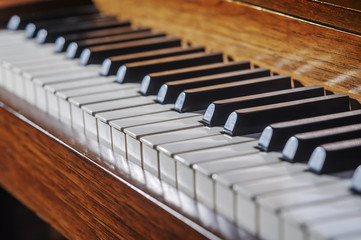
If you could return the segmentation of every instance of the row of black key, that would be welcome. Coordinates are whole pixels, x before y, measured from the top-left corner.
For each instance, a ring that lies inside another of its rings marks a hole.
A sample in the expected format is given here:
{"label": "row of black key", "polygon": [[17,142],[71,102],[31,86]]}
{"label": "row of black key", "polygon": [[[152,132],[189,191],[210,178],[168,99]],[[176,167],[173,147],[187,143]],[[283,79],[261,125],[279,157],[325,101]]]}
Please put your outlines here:
{"label": "row of black key", "polygon": [[[283,159],[292,162],[303,162],[309,160],[310,170],[319,173],[330,173],[354,169],[360,164],[361,140],[360,111],[349,111],[349,98],[345,95],[334,95],[324,96],[324,89],[318,86],[291,88],[291,80],[289,76],[279,75],[271,76],[270,70],[261,68],[250,69],[250,63],[246,61],[225,63],[223,55],[217,52],[207,53],[203,47],[182,46],[180,39],[166,36],[162,33],[155,33],[147,28],[132,27],[129,22],[117,20],[110,16],[101,16],[94,10],[86,8],[84,12],[74,9],[73,15],[58,14],[57,19],[37,18],[32,22],[24,16],[18,27],[24,26],[24,22],[29,21],[26,28],[28,38],[36,35],[37,43],[56,42],[56,52],[62,52],[67,49],[67,58],[80,58],[80,63],[84,65],[104,63],[100,74],[104,76],[117,75],[117,83],[141,82],[140,93],[144,95],[157,95],[156,101],[162,104],[175,103],[175,110],[181,112],[205,110],[203,121],[208,126],[224,126],[225,133],[233,136],[263,131],[259,141],[259,148],[265,151],[274,151],[283,150]],[[9,23],[9,29],[16,29],[13,18]],[[59,21],[65,23],[58,26]]]}

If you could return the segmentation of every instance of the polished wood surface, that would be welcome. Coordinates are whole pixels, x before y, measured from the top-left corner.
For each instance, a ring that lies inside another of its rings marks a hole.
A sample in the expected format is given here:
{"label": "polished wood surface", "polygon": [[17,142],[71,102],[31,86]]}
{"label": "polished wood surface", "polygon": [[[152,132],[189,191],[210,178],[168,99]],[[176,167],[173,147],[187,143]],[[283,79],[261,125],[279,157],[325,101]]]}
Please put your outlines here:
{"label": "polished wood surface", "polygon": [[344,30],[360,34],[361,32],[361,6],[360,1],[330,1],[302,0],[273,0],[269,1],[255,0],[241,0],[241,1],[259,6],[293,16],[302,19],[316,23],[318,23]]}
{"label": "polished wood surface", "polygon": [[220,50],[235,59],[242,60],[251,60],[253,64],[272,69],[276,73],[289,75],[304,85],[322,85],[329,91],[336,93],[343,93],[360,101],[361,63],[361,39],[359,35],[323,26],[294,18],[247,4],[239,2],[233,2],[221,0],[186,0],[181,2],[162,0],[147,1],[143,0],[95,0],[95,2],[102,11],[115,14],[121,17],[145,26],[149,26],[176,36],[180,36],[186,41],[192,42],[196,45],[203,45],[212,50]]}

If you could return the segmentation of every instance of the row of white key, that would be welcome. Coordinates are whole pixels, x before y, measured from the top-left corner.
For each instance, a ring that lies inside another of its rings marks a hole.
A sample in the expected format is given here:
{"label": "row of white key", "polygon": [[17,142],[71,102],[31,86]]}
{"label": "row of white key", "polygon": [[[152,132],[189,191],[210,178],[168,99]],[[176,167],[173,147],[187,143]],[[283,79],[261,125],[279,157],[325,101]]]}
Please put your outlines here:
{"label": "row of white key", "polygon": [[[316,203],[321,207],[336,208],[339,201],[352,208],[347,201],[356,202],[360,200],[348,191],[349,181],[344,181],[331,177],[322,177],[303,172],[306,166],[299,164],[280,163],[277,154],[258,153],[255,137],[229,137],[221,134],[220,129],[203,127],[199,122],[201,115],[197,113],[181,114],[170,111],[170,106],[164,106],[153,103],[153,97],[142,97],[137,94],[137,84],[121,85],[120,89],[111,86],[114,79],[99,77],[95,70],[91,73],[78,65],[73,68],[85,74],[81,81],[74,72],[59,78],[59,67],[67,65],[67,61],[58,57],[53,58],[60,62],[54,63],[54,72],[50,67],[37,71],[39,66],[30,62],[34,59],[22,60],[24,70],[11,73],[12,80],[20,73],[28,77],[24,82],[30,82],[34,90],[34,103],[42,109],[83,131],[89,136],[125,155],[132,161],[190,195],[195,197],[201,202],[242,226],[266,239],[290,239],[296,236],[300,239],[321,239],[323,226],[334,223],[329,219],[323,219],[317,227],[307,225],[306,221],[291,211],[310,208]],[[359,218],[340,211],[338,215],[347,214],[342,219],[347,222],[348,218]],[[9,69],[18,69],[16,62],[21,58],[13,58],[13,64]],[[346,230],[336,236],[349,233],[351,237],[358,234]],[[67,87],[66,82],[73,84],[74,89]],[[50,61],[53,55],[49,55],[43,58]],[[87,85],[87,81],[93,82],[95,87]],[[20,97],[28,98],[26,93]],[[30,52],[22,57],[31,56]],[[103,89],[107,94],[99,93]],[[125,95],[118,97],[116,93]],[[16,92],[14,88],[8,90]],[[306,219],[312,223],[313,219]],[[34,51],[39,51],[36,46]],[[293,217],[292,221],[287,220]]]}

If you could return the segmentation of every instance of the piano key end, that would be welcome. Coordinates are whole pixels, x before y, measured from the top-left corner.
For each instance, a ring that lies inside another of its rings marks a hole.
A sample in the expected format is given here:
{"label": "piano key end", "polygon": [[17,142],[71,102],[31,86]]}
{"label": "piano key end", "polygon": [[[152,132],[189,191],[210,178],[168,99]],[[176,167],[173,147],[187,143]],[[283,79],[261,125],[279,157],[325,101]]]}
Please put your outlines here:
{"label": "piano key end", "polygon": [[55,42],[54,51],[56,53],[60,53],[64,51],[65,43],[65,38],[61,36],[57,38]]}
{"label": "piano key end", "polygon": [[185,92],[181,92],[183,93],[180,93],[176,101],[174,106],[174,110],[179,111],[177,112],[182,112],[185,110],[183,109],[186,97],[186,96]]}
{"label": "piano key end", "polygon": [[19,29],[20,24],[21,20],[19,16],[17,15],[13,15],[10,19],[7,25],[7,29],[13,31],[15,31]]}
{"label": "piano key end", "polygon": [[361,164],[355,171],[352,178],[352,182],[351,189],[356,192],[359,193],[361,193]]}
{"label": "piano key end", "polygon": [[311,171],[316,173],[320,174],[322,173],[326,157],[326,151],[325,149],[321,147],[317,147],[313,152],[309,160],[308,165]]}
{"label": "piano key end", "polygon": [[120,83],[123,83],[125,79],[127,69],[126,66],[122,65],[124,66],[120,66],[117,72],[116,77],[116,81]]}
{"label": "piano key end", "polygon": [[159,91],[156,98],[156,102],[163,104],[167,103],[165,102],[168,90],[168,86],[165,84],[163,84],[159,90]]}
{"label": "piano key end", "polygon": [[261,150],[265,151],[269,151],[269,148],[271,144],[273,135],[273,131],[272,127],[268,126],[263,130],[258,142],[258,146]]}
{"label": "piano key end", "polygon": [[[76,55],[78,48],[78,44],[75,42],[71,42],[68,47],[66,51],[66,55],[67,59],[73,59],[77,56]],[[88,58],[86,61],[85,59],[83,60],[87,62],[89,58],[89,57],[86,56],[87,55],[84,51],[88,49],[85,49],[82,53],[81,55],[82,56],[83,52],[85,54],[84,58]],[[81,62],[82,61],[82,57],[81,57],[80,57]],[[91,55],[90,54],[90,50],[88,54]],[[82,64],[85,65],[87,64]]]}
{"label": "piano key end", "polygon": [[35,36],[36,26],[32,23],[30,23],[26,25],[25,30],[25,35],[27,39],[33,38]]}
{"label": "piano key end", "polygon": [[80,64],[82,65],[86,65],[90,62],[89,61],[91,53],[90,49],[87,48],[83,50],[80,56]]}
{"label": "piano key end", "polygon": [[236,112],[232,112],[229,116],[224,126],[224,133],[228,134],[229,135],[234,136],[235,134],[236,126],[238,117]]}
{"label": "piano key end", "polygon": [[44,44],[46,41],[48,34],[47,30],[45,29],[40,29],[36,36],[36,42],[39,44]]}
{"label": "piano key end", "polygon": [[206,110],[204,115],[202,119],[202,123],[203,123],[207,126],[212,126],[212,122],[213,116],[215,109],[215,104],[211,103]]}
{"label": "piano key end", "polygon": [[284,148],[282,152],[282,159],[283,159],[290,162],[294,162],[294,160],[297,150],[299,143],[298,145],[298,140],[297,138],[293,136],[287,141]]}
{"label": "piano key end", "polygon": [[110,75],[111,61],[109,58],[106,58],[103,62],[101,66],[100,75],[104,76],[108,76]]}
{"label": "piano key end", "polygon": [[144,76],[141,82],[141,84],[139,92],[143,95],[149,95],[148,93],[148,89],[150,85],[150,81],[151,79],[149,75],[145,75],[147,76]]}

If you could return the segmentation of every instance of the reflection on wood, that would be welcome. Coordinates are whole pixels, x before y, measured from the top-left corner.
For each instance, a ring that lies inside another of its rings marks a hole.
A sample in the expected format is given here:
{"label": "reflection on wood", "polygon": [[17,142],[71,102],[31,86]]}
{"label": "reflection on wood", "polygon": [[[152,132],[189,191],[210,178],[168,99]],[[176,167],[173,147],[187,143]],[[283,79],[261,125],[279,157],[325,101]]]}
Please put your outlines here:
{"label": "reflection on wood", "polygon": [[358,92],[361,79],[361,36],[336,30],[280,15],[267,10],[261,11],[257,8],[243,3],[228,2],[221,0],[215,0],[183,1],[181,5],[177,2],[164,0],[149,1],[143,0],[125,0],[121,1],[113,0],[95,0],[99,8],[106,12],[110,12],[139,24],[152,27],[182,38],[197,45],[203,45],[212,50],[221,50],[235,59],[242,60],[253,60],[253,63],[262,67],[266,67],[280,74],[287,74],[298,80],[304,85],[321,85],[331,92],[348,94],[352,98],[361,100]]}

